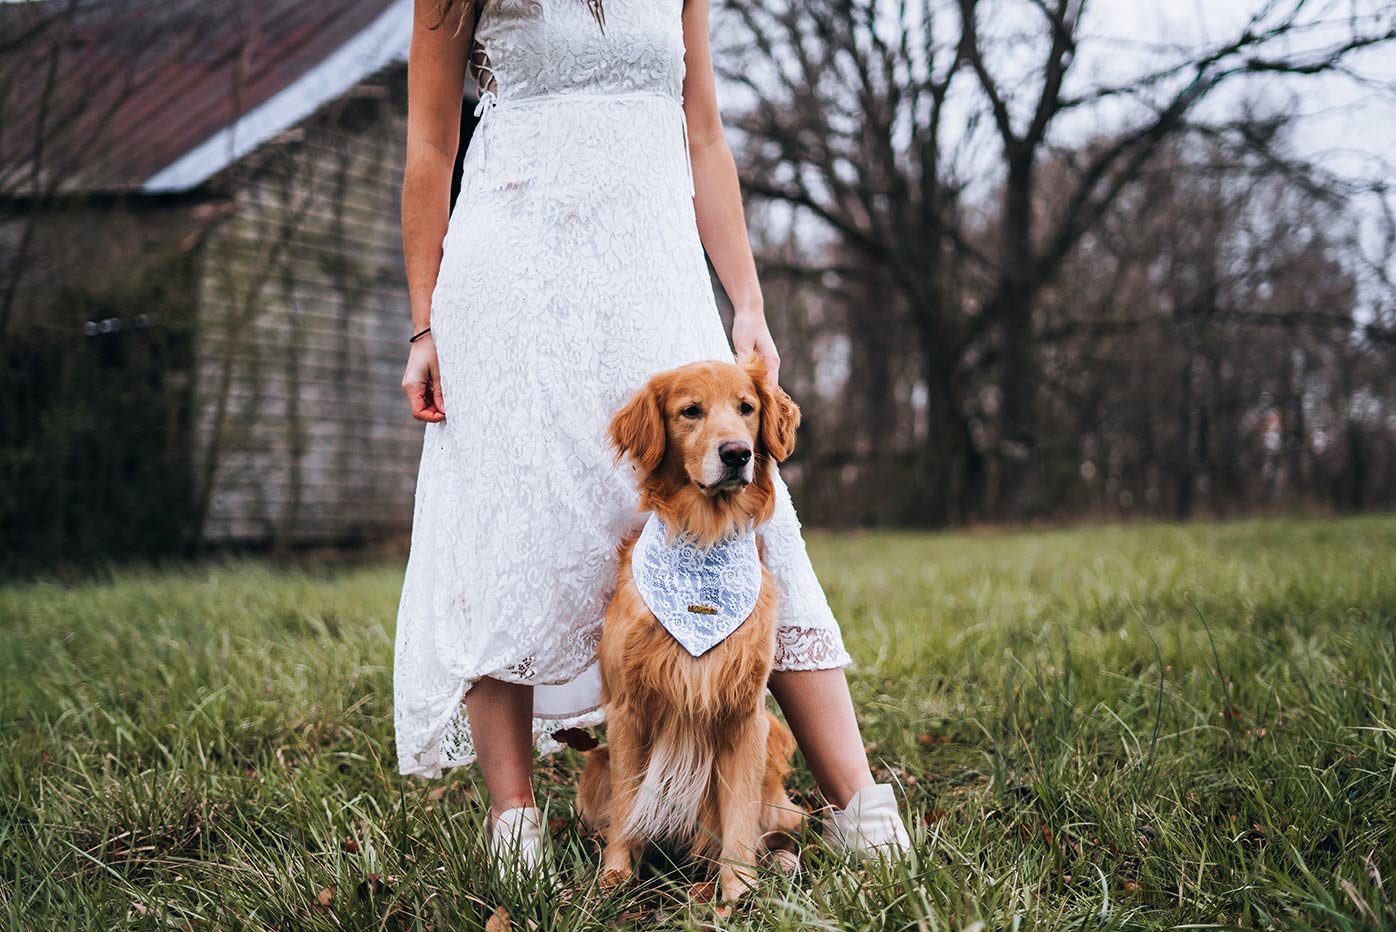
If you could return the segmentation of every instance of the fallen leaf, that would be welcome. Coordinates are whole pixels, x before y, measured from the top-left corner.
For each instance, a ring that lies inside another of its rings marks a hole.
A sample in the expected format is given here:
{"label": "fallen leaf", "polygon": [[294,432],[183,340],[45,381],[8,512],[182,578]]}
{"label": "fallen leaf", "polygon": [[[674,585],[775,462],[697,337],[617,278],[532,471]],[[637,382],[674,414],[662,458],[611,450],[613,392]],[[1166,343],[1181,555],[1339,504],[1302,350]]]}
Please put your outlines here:
{"label": "fallen leaf", "polygon": [[322,889],[317,896],[317,900],[321,906],[328,908],[332,902],[334,894],[334,887],[328,887]]}
{"label": "fallen leaf", "polygon": [[343,842],[343,850],[351,854],[359,852],[359,846],[356,840],[352,838],[345,838]]}
{"label": "fallen leaf", "polygon": [[391,893],[391,890],[385,887],[379,874],[368,874],[365,879],[358,884],[356,891],[360,899],[367,899],[371,896],[377,896],[387,892]]}
{"label": "fallen leaf", "polygon": [[552,737],[561,743],[575,750],[582,751],[588,751],[597,747],[600,743],[593,735],[584,729],[576,728],[566,728],[553,733]]}
{"label": "fallen leaf", "polygon": [[432,801],[439,801],[452,789],[459,786],[459,781],[453,781],[449,784],[443,784],[431,790],[427,795],[428,799]]}
{"label": "fallen leaf", "polygon": [[511,928],[510,915],[506,907],[500,906],[495,912],[487,921],[485,926],[486,932],[510,932]]}

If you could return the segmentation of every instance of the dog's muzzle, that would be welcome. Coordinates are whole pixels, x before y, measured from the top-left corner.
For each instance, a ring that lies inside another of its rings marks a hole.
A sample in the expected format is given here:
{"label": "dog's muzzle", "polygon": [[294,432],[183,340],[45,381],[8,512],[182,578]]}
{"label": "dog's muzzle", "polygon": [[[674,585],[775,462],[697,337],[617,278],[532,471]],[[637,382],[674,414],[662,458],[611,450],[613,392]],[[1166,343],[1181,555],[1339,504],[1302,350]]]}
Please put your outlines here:
{"label": "dog's muzzle", "polygon": [[752,476],[752,449],[748,444],[737,441],[729,441],[719,445],[718,454],[720,465],[717,481],[705,486],[708,491],[728,491],[743,488],[750,483]]}

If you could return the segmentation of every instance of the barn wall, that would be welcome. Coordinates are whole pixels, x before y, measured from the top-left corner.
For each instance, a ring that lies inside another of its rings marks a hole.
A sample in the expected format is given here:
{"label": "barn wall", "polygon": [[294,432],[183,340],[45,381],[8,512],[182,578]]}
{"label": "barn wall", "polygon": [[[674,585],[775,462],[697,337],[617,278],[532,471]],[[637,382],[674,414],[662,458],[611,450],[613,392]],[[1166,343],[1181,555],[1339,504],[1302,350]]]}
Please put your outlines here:
{"label": "barn wall", "polygon": [[410,319],[401,251],[399,203],[405,133],[405,67],[394,67],[366,82],[214,181],[230,196],[234,209],[205,244],[199,287],[196,474],[203,539],[208,542],[343,543],[401,534],[410,528],[412,497],[423,427],[410,419],[399,385],[406,358]]}

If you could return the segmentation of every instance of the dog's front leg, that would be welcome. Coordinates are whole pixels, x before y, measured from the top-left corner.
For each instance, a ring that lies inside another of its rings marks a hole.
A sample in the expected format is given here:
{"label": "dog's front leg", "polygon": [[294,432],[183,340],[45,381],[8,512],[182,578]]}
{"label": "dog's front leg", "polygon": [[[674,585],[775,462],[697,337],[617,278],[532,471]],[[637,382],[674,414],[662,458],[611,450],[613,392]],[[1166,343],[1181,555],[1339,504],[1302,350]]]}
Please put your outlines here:
{"label": "dog's front leg", "polygon": [[731,743],[721,748],[717,756],[718,806],[722,842],[719,884],[724,899],[736,899],[753,887],[760,832],[761,784],[765,762],[765,751],[769,722],[763,713],[751,716],[734,729]]}
{"label": "dog's front leg", "polygon": [[645,771],[645,751],[642,737],[627,713],[614,716],[608,722],[607,731],[610,753],[611,805],[606,847],[603,857],[602,887],[613,887],[631,878],[635,857],[643,841],[628,831],[627,827]]}

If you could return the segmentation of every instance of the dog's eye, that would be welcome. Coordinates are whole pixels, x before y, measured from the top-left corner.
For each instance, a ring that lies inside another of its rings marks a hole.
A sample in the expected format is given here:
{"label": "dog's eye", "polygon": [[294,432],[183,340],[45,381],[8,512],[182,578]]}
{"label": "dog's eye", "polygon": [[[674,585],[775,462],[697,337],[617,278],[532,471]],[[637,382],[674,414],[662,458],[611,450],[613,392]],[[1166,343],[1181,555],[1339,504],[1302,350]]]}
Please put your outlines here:
{"label": "dog's eye", "polygon": [[739,409],[742,416],[747,416],[755,412],[755,408],[750,402],[742,402]]}
{"label": "dog's eye", "polygon": [[696,419],[702,416],[702,409],[697,405],[689,405],[682,409],[680,413],[682,417],[690,419]]}

